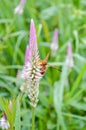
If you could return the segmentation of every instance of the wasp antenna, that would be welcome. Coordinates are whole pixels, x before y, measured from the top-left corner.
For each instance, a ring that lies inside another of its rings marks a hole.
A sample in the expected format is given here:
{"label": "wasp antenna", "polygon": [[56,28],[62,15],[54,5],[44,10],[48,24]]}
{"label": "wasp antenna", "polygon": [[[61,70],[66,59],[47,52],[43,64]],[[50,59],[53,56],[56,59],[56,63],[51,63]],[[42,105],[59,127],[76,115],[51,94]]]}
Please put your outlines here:
{"label": "wasp antenna", "polygon": [[47,61],[50,55],[50,53],[49,51],[46,57],[45,56],[45,61]]}
{"label": "wasp antenna", "polygon": [[48,66],[53,68],[61,72],[63,71],[55,66],[53,66],[49,64],[47,64]]}

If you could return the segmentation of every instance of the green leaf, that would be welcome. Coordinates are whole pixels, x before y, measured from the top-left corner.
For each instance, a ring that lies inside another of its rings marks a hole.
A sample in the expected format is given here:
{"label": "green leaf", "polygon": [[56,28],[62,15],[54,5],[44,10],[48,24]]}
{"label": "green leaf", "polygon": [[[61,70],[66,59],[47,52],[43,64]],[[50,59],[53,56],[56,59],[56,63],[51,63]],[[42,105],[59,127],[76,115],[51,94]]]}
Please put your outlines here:
{"label": "green leaf", "polygon": [[86,70],[86,64],[85,64],[79,74],[74,83],[70,92],[70,94],[69,92],[67,96],[68,100],[67,102],[70,102],[72,96],[76,96],[74,94],[78,87],[78,85],[79,85],[82,78]]}

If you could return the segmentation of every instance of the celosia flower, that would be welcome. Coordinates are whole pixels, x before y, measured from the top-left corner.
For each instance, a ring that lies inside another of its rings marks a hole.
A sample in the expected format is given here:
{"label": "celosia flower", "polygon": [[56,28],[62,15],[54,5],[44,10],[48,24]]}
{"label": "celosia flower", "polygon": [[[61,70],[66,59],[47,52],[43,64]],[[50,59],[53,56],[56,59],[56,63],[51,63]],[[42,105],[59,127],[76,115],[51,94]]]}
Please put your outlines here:
{"label": "celosia flower", "polygon": [[53,38],[50,48],[51,48],[51,52],[52,56],[55,56],[58,48],[58,29],[55,29],[54,32]]}
{"label": "celosia flower", "polygon": [[27,85],[26,84],[28,92],[30,94],[28,94],[30,101],[31,106],[36,107],[38,101],[39,87],[39,82],[42,77],[41,70],[42,69],[39,63],[40,59],[39,56],[37,43],[36,34],[35,26],[33,20],[31,20],[30,29],[30,34],[29,45],[27,45],[25,57],[25,62],[24,67],[22,73],[22,77],[24,81]]}
{"label": "celosia flower", "polygon": [[22,14],[23,12],[23,10],[26,0],[21,0],[18,6],[14,9],[14,13],[17,14]]}
{"label": "celosia flower", "polygon": [[2,129],[3,130],[8,130],[10,126],[6,116],[6,113],[4,112],[3,116],[0,120],[0,126]]}
{"label": "celosia flower", "polygon": [[69,69],[73,67],[74,64],[72,54],[72,47],[70,42],[68,45],[68,50],[66,60],[66,65],[67,65]]}

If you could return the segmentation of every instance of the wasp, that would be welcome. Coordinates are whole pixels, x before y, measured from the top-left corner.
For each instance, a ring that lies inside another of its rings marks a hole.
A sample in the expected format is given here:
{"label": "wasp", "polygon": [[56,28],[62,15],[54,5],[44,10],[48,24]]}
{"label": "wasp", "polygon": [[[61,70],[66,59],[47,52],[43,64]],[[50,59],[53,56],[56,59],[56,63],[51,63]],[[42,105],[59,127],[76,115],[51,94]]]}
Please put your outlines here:
{"label": "wasp", "polygon": [[46,67],[48,66],[53,68],[61,72],[62,71],[58,68],[47,63],[48,57],[49,59],[50,52],[49,52],[44,60],[39,60],[39,64],[41,67],[40,71],[41,69],[40,73],[43,75],[46,71]]}

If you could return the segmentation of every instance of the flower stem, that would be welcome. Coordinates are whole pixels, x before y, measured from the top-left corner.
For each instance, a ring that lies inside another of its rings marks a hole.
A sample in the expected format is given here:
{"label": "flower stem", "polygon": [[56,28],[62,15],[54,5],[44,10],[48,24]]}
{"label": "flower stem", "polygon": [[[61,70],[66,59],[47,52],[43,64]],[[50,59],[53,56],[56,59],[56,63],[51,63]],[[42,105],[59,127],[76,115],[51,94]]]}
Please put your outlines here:
{"label": "flower stem", "polygon": [[35,130],[35,108],[32,108],[32,130]]}
{"label": "flower stem", "polygon": [[11,127],[7,130],[15,130],[13,129],[15,128]]}

